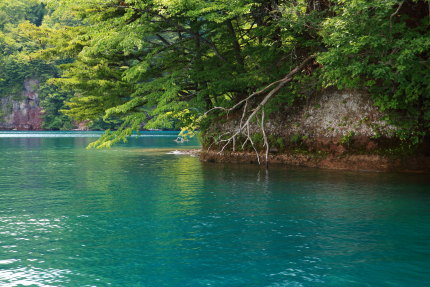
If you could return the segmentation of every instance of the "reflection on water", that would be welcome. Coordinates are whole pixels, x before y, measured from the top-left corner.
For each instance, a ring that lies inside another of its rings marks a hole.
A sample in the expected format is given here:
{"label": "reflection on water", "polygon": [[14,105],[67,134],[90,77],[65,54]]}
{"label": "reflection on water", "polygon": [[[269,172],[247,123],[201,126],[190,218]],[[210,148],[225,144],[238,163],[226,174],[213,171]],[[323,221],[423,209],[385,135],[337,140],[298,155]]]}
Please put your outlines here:
{"label": "reflection on water", "polygon": [[70,138],[0,138],[0,286],[424,286],[430,279],[426,271],[430,262],[430,205],[429,182],[424,176],[326,171],[274,167],[267,171],[256,166],[241,165],[202,164],[194,157],[166,153],[172,150],[197,147],[196,141],[179,145],[168,137],[149,137],[135,138],[110,150],[86,150],[85,146],[94,139],[82,137]]}
{"label": "reflection on water", "polygon": [[[33,138],[98,138],[105,132],[101,131],[61,131],[56,132],[46,131],[0,131],[0,138],[22,138],[26,139]],[[180,131],[141,131],[137,133],[135,133],[130,137],[172,137],[176,139]]]}

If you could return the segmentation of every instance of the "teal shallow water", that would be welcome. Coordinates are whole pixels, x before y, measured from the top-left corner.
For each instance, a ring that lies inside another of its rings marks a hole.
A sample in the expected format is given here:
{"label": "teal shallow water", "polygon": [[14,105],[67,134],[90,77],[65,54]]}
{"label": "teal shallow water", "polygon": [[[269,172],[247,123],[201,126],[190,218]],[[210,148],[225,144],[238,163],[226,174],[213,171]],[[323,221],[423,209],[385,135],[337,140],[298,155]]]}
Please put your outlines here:
{"label": "teal shallow water", "polygon": [[0,136],[0,286],[321,286],[428,286],[430,279],[430,182],[425,176],[376,173],[358,173],[275,167],[268,172],[255,166],[208,164],[200,163],[197,158],[166,153],[172,150],[198,146],[195,140],[180,145],[173,141],[176,135],[167,133],[147,133],[109,150],[86,150],[85,146],[94,139],[92,133],[82,133],[14,134],[2,132]]}

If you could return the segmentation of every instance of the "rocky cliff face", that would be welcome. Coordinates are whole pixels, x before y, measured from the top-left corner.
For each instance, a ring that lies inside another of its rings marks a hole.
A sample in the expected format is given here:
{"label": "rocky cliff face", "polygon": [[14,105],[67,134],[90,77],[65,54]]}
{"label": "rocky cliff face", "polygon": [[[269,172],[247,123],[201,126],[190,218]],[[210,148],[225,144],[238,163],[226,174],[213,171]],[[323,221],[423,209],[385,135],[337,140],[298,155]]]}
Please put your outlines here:
{"label": "rocky cliff face", "polygon": [[41,130],[42,118],[41,116],[42,110],[39,105],[39,98],[36,90],[39,84],[37,80],[31,79],[25,81],[23,92],[18,99],[12,96],[0,98],[0,130]]}
{"label": "rocky cliff face", "polygon": [[[271,117],[265,124],[265,128],[270,144],[269,162],[314,167],[356,170],[400,171],[430,171],[430,155],[425,147],[416,153],[406,155],[401,143],[395,136],[396,128],[384,120],[384,115],[374,106],[370,97],[365,93],[357,91],[327,91],[316,96],[275,113]],[[232,134],[237,128],[240,117],[234,115],[212,125],[204,136],[204,147],[200,157],[206,161],[231,162],[257,162],[256,155],[249,146],[243,150],[237,149],[234,152],[231,148],[220,154],[221,144],[216,143],[215,136],[225,134]],[[252,137],[263,161],[264,155],[263,138],[260,127],[255,124],[251,129]],[[237,142],[236,147],[241,145]]]}

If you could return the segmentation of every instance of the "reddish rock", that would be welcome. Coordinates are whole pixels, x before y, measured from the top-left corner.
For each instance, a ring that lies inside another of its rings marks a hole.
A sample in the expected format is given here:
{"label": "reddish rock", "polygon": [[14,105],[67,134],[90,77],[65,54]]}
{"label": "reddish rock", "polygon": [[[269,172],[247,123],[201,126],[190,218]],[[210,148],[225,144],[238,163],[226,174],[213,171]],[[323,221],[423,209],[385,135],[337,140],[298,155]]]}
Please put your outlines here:
{"label": "reddish rock", "polygon": [[87,121],[84,121],[76,123],[74,124],[78,127],[77,128],[76,130],[83,131],[88,131],[89,129],[88,127],[89,121],[85,120]]}
{"label": "reddish rock", "polygon": [[347,152],[347,149],[342,145],[333,145],[334,149],[334,154],[337,155],[341,155]]}
{"label": "reddish rock", "polygon": [[[0,104],[0,108],[5,115],[2,121],[0,119],[0,129],[15,130],[42,130],[42,110],[39,105],[39,99],[36,90],[38,86],[38,80],[27,80],[24,84],[24,89],[21,100],[13,100],[10,98],[2,98]],[[7,109],[11,106],[11,110]]]}
{"label": "reddish rock", "polygon": [[374,142],[373,141],[369,141],[366,146],[366,150],[369,151],[373,151],[377,149],[378,147],[378,145]]}

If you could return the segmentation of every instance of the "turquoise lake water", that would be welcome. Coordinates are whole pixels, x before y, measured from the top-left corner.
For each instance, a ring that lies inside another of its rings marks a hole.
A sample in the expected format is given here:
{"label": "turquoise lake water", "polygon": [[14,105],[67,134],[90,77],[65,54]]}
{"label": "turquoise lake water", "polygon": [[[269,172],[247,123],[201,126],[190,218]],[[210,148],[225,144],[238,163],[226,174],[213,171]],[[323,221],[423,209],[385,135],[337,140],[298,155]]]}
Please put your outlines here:
{"label": "turquoise lake water", "polygon": [[424,175],[329,171],[272,166],[268,172],[254,165],[229,165],[202,163],[195,157],[168,153],[173,150],[199,147],[196,140],[180,144],[174,142],[176,133],[150,132],[107,150],[85,150],[86,145],[95,139],[98,133],[22,133],[0,132],[0,286],[277,286],[430,286],[430,179]]}

